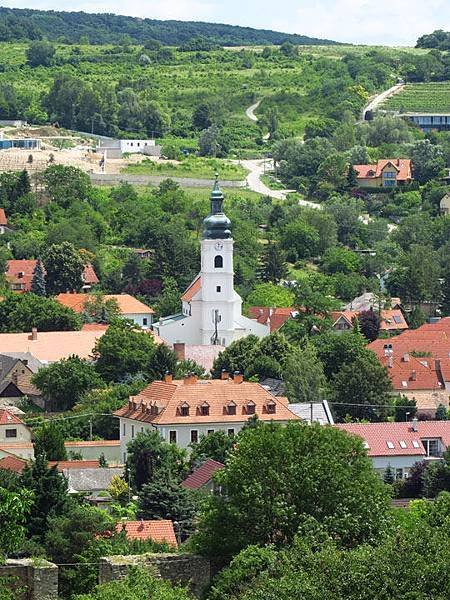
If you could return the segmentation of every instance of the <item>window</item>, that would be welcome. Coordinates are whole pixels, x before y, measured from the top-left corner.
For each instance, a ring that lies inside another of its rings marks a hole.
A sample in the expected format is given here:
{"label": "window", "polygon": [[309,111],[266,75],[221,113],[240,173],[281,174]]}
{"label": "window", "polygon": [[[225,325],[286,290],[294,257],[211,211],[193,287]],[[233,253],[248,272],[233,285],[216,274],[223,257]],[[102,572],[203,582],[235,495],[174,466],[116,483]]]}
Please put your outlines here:
{"label": "window", "polygon": [[396,468],[395,473],[395,479],[403,479],[404,475],[403,468]]}
{"label": "window", "polygon": [[147,318],[143,318],[143,325],[146,326],[147,326],[148,322]]}
{"label": "window", "polygon": [[274,414],[276,411],[276,406],[275,402],[268,402],[266,406],[267,410],[267,413],[272,414]]}
{"label": "window", "polygon": [[233,403],[229,403],[227,407],[227,411],[228,415],[236,415],[236,405]]}
{"label": "window", "polygon": [[180,406],[180,415],[183,416],[189,416],[189,405],[186,403],[185,403]]}
{"label": "window", "polygon": [[197,443],[198,441],[198,430],[191,430],[190,439],[191,437],[191,443]]}
{"label": "window", "polygon": [[133,425],[131,425],[131,437],[134,438],[135,434],[135,426]]}
{"label": "window", "polygon": [[124,421],[123,426],[123,436],[127,435],[126,434],[126,424]]}
{"label": "window", "polygon": [[393,319],[396,324],[400,324],[402,323],[402,319],[399,315],[395,315],[394,314]]}
{"label": "window", "polygon": [[437,457],[442,456],[442,453],[440,449],[440,444],[438,439],[423,439],[422,442],[428,457]]}
{"label": "window", "polygon": [[143,434],[144,430],[144,428],[142,425],[141,427],[141,431]]}
{"label": "window", "polygon": [[420,445],[418,441],[417,440],[413,440],[412,445],[413,443],[413,447],[417,449],[420,448]]}
{"label": "window", "polygon": [[220,293],[221,291],[221,286],[216,286],[216,292]]}
{"label": "window", "polygon": [[390,449],[394,449],[394,445],[393,442],[389,441],[386,442],[388,448]]}
{"label": "window", "polygon": [[252,415],[256,414],[255,413],[255,405],[253,402],[249,402],[247,405],[247,414]]}
{"label": "window", "polygon": [[123,452],[123,461],[125,464],[127,456],[126,452]]}
{"label": "window", "polygon": [[407,449],[407,445],[405,441],[403,440],[402,439],[399,443],[401,448],[405,449],[406,447]]}
{"label": "window", "polygon": [[16,438],[17,436],[17,429],[6,429],[5,436],[6,434],[6,438]]}
{"label": "window", "polygon": [[213,434],[214,433],[214,429],[211,429],[207,430],[207,435]]}
{"label": "window", "polygon": [[206,403],[205,403],[200,406],[200,412],[202,416],[209,416],[209,405]]}
{"label": "window", "polygon": [[235,432],[234,428],[231,428],[227,430],[227,435],[231,437],[233,437],[235,433]]}
{"label": "window", "polygon": [[223,268],[223,257],[219,255],[216,255],[214,259],[214,267],[217,268]]}
{"label": "window", "polygon": [[172,443],[176,443],[177,441],[177,432],[174,430],[170,430],[169,433],[169,442]]}

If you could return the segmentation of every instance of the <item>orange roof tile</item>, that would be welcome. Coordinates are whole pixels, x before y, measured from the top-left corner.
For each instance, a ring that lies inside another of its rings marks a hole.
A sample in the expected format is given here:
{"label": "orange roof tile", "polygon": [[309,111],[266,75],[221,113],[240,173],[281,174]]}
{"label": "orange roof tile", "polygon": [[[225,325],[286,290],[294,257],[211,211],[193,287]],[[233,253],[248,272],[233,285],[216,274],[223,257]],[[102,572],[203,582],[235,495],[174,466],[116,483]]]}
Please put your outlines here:
{"label": "orange roof tile", "polygon": [[0,459],[0,469],[8,470],[21,474],[26,465],[27,461],[18,457],[14,456],[7,456]]}
{"label": "orange roof tile", "polygon": [[127,538],[131,540],[151,540],[157,543],[165,543],[176,548],[177,542],[172,521],[168,520],[145,520],[139,521],[125,521],[122,523],[117,523],[116,530],[118,532],[125,530]]}
{"label": "orange roof tile", "polygon": [[[37,261],[36,259],[21,259],[17,260],[7,260],[7,269],[5,274],[7,279],[10,283],[22,283],[24,286],[22,291],[29,292],[31,289],[33,274]],[[91,264],[87,263],[85,266],[82,276],[84,283],[92,285],[98,283],[99,281]]]}
{"label": "orange roof tile", "polygon": [[3,208],[0,208],[0,226],[7,226],[8,223],[5,211]]}
{"label": "orange roof tile", "polygon": [[181,484],[181,486],[187,489],[199,489],[208,483],[212,478],[215,472],[223,468],[225,466],[219,462],[212,459],[207,459],[201,466],[193,471]]}
{"label": "orange roof tile", "polygon": [[65,469],[83,469],[99,468],[99,460],[67,460],[65,461],[49,461],[49,467],[56,466],[58,471],[61,472]]}
{"label": "orange roof tile", "polygon": [[255,319],[259,323],[265,325],[270,321],[270,332],[280,329],[287,320],[295,316],[296,312],[295,308],[277,308],[253,306],[249,308],[249,315],[251,319]]}
{"label": "orange roof tile", "polygon": [[83,275],[82,273],[83,282],[86,284],[94,285],[99,283],[99,280],[92,265],[93,264],[87,263],[84,268]]}
{"label": "orange roof tile", "polygon": [[[103,295],[104,300],[115,300],[121,314],[139,314],[148,313],[153,314],[154,310],[129,294],[115,294],[111,295]],[[79,314],[83,312],[85,303],[93,298],[93,296],[88,294],[74,293],[62,293],[55,298],[63,305],[70,308]]]}
{"label": "orange roof tile", "polygon": [[20,425],[24,425],[24,423],[15,415],[9,411],[5,409],[0,409],[0,425],[10,425],[15,424]]}
{"label": "orange roof tile", "polygon": [[381,177],[383,170],[387,165],[391,165],[396,169],[397,173],[396,179],[400,181],[405,181],[411,179],[411,159],[381,159],[375,164],[369,164],[353,165],[353,167],[357,173],[357,178],[377,178]]}
{"label": "orange roof tile", "polygon": [[184,301],[188,302],[192,300],[193,298],[201,288],[201,276],[197,276],[197,278],[190,284],[181,297],[181,300]]}
{"label": "orange roof tile", "polygon": [[74,447],[93,447],[100,446],[98,447],[105,446],[120,446],[120,440],[93,440],[91,441],[68,441],[64,442],[65,447],[69,448]]}
{"label": "orange roof tile", "polygon": [[[171,383],[160,381],[154,381],[138,395],[131,398],[127,404],[113,414],[142,422],[149,422],[160,425],[223,422],[227,423],[242,422],[249,418],[248,405],[254,404],[256,413],[261,420],[268,421],[283,421],[296,420],[300,418],[289,410],[287,399],[274,396],[258,383],[250,382],[237,383],[232,380],[210,380],[196,381],[194,377],[191,383],[187,383],[183,380],[175,380]],[[189,415],[183,417],[179,407],[185,403],[189,406]],[[227,408],[230,403],[234,403],[236,407],[235,414],[229,414]],[[206,403],[209,407],[209,414],[203,415],[200,408]],[[270,412],[270,405],[275,407],[275,412]]]}

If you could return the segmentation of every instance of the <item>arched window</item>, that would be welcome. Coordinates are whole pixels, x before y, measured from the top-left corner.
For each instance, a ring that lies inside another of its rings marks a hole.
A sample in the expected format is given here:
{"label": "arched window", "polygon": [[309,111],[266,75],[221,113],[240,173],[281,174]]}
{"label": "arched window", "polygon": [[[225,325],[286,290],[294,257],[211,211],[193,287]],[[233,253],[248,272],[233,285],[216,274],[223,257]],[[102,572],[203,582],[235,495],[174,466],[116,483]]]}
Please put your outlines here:
{"label": "arched window", "polygon": [[223,257],[219,255],[216,255],[214,259],[214,267],[217,268],[223,268]]}

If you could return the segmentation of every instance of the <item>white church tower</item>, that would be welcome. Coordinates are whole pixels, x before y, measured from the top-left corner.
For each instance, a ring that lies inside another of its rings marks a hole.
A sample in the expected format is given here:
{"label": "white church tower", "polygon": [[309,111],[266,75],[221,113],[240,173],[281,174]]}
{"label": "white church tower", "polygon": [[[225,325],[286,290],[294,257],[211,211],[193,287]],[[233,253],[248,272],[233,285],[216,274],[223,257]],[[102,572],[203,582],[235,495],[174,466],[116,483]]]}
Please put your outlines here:
{"label": "white church tower", "polygon": [[234,289],[233,242],[231,235],[231,222],[223,211],[223,195],[219,187],[217,174],[210,199],[211,205],[209,216],[205,218],[203,236],[201,244],[201,270],[199,274],[185,291],[182,297],[182,313],[164,318],[154,325],[154,329],[164,341],[171,343],[182,342],[188,344],[228,346],[234,341],[251,333],[263,337],[269,334],[268,326],[259,323],[242,315],[242,299]]}

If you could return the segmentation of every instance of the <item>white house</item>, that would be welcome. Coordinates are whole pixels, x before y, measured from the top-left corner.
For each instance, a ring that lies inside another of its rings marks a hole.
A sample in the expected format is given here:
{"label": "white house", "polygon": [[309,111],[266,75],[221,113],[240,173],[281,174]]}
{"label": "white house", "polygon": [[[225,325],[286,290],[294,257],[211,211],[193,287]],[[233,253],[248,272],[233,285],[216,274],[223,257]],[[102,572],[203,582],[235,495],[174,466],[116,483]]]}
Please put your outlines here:
{"label": "white house", "polygon": [[96,151],[104,155],[106,159],[111,158],[111,159],[120,158],[126,153],[129,154],[142,154],[159,157],[161,153],[162,146],[156,144],[155,139],[141,139],[137,140],[119,139],[101,139]]}
{"label": "white house", "polygon": [[450,446],[450,421],[420,421],[414,419],[408,422],[354,423],[338,424],[337,427],[351,434],[361,437],[364,441],[368,456],[372,459],[374,469],[382,476],[387,467],[391,467],[397,479],[408,477],[410,469],[416,462],[440,460],[444,452]]}
{"label": "white house", "polygon": [[182,311],[178,314],[163,318],[154,324],[154,329],[163,340],[171,344],[181,342],[194,345],[217,345],[227,346],[237,339],[252,334],[263,337],[270,333],[268,325],[259,323],[242,315],[242,299],[234,289],[233,248],[233,240],[231,236],[231,222],[223,212],[223,195],[219,188],[217,176],[211,196],[211,213],[204,221],[204,231],[201,246],[201,271],[185,291],[182,297]]}
{"label": "white house", "polygon": [[221,380],[198,380],[195,375],[189,375],[183,380],[174,380],[168,374],[163,381],[154,381],[135,397],[131,397],[126,405],[114,413],[120,420],[120,441],[122,461],[126,459],[127,445],[139,432],[157,430],[165,440],[184,448],[200,440],[202,436],[218,431],[223,431],[230,435],[238,434],[249,418],[256,414],[261,421],[274,421],[285,424],[300,418],[289,410],[287,398],[274,396],[258,383],[243,381],[243,376],[236,374],[233,379],[228,378],[228,374],[224,374]]}
{"label": "white house", "polygon": [[19,444],[31,441],[31,431],[16,415],[9,411],[4,409],[0,409],[0,446],[3,444],[11,445],[17,443]]}

